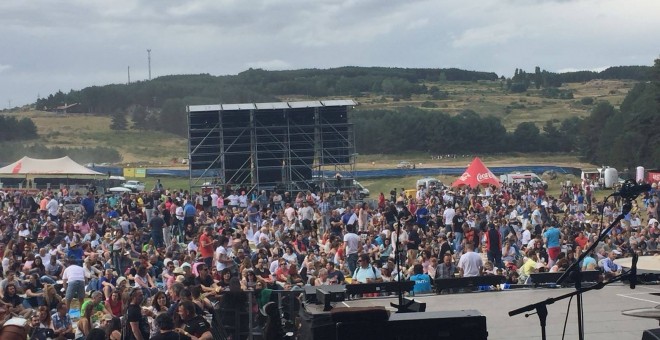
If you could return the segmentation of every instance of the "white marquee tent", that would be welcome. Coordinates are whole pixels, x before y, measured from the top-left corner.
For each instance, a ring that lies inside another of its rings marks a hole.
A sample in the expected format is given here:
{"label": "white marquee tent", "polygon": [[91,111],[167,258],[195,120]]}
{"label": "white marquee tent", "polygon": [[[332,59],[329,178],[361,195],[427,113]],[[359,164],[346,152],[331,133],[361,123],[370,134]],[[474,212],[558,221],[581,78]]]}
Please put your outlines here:
{"label": "white marquee tent", "polygon": [[87,168],[75,162],[67,156],[56,159],[36,159],[25,157],[0,169],[0,175],[22,175],[34,177],[38,177],[41,175],[56,175],[79,176],[83,175],[94,176],[103,175],[103,174]]}

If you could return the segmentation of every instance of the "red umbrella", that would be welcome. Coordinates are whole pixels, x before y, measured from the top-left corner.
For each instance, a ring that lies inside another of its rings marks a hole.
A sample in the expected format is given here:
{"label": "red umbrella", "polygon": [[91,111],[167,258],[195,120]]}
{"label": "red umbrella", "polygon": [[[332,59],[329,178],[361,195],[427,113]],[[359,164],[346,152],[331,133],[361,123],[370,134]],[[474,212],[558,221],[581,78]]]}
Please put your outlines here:
{"label": "red umbrella", "polygon": [[483,163],[478,157],[475,157],[473,161],[469,165],[464,173],[456,181],[452,183],[452,187],[468,186],[471,188],[475,188],[480,185],[493,185],[500,187],[500,182],[493,174]]}

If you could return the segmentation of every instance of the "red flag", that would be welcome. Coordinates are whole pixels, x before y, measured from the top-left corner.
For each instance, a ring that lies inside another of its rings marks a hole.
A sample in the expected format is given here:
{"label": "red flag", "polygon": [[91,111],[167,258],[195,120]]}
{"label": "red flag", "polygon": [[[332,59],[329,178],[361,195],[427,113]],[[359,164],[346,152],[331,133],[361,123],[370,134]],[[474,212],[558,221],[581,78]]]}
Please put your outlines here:
{"label": "red flag", "polygon": [[12,170],[12,173],[15,174],[20,173],[21,168],[22,166],[22,162],[20,161],[19,160]]}

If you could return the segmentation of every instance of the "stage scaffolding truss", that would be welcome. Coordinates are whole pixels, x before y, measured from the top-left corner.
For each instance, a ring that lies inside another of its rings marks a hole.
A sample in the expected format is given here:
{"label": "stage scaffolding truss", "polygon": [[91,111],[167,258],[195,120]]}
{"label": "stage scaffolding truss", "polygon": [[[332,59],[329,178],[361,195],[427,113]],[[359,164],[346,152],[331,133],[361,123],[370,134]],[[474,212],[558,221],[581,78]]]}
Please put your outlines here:
{"label": "stage scaffolding truss", "polygon": [[257,189],[296,191],[315,189],[335,190],[335,174],[339,173],[344,178],[355,178],[355,153],[353,124],[348,123],[348,110],[358,104],[352,100],[317,101],[205,105],[188,106],[190,188],[210,186]]}

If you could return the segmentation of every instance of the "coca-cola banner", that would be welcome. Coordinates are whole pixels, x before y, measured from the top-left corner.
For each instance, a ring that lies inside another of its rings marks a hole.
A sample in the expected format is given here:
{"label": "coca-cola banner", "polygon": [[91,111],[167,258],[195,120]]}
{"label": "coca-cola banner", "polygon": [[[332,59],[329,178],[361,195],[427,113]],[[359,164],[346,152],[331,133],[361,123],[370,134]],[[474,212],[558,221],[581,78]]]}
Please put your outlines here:
{"label": "coca-cola banner", "polygon": [[452,187],[468,186],[474,188],[480,185],[489,185],[500,186],[500,182],[493,174],[483,163],[477,156],[470,164],[464,173],[453,183],[452,182]]}
{"label": "coca-cola banner", "polygon": [[647,181],[650,183],[656,182],[660,182],[660,172],[655,172],[649,171],[647,174]]}

